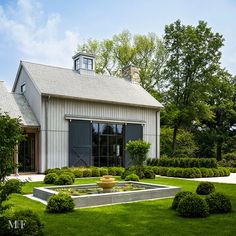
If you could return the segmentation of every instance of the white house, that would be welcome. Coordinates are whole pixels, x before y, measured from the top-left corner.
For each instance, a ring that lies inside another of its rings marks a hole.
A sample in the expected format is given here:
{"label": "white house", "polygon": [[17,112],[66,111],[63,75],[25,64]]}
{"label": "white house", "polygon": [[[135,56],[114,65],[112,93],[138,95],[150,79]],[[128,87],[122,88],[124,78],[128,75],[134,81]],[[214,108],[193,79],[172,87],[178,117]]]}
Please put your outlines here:
{"label": "white house", "polygon": [[160,125],[160,110],[163,106],[139,85],[138,69],[130,65],[123,69],[124,78],[120,78],[95,74],[95,56],[83,53],[78,53],[73,57],[74,63],[73,69],[63,68],[21,61],[11,93],[7,91],[2,81],[0,84],[0,112],[8,112],[11,117],[21,117],[24,129],[27,135],[27,139],[19,145],[18,152],[15,156],[16,162],[21,163],[20,172],[35,172],[40,173],[49,168],[68,166],[128,166],[130,161],[125,150],[125,144],[130,140],[143,139],[151,143],[150,157],[159,157]]}

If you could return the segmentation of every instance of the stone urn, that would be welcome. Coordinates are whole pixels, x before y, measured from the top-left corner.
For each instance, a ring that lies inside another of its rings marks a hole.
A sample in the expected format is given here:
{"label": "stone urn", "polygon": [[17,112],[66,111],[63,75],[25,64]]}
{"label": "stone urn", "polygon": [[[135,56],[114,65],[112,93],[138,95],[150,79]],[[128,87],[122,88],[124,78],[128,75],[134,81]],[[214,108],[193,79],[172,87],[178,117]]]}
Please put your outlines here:
{"label": "stone urn", "polygon": [[103,177],[99,179],[101,180],[98,182],[97,183],[98,186],[102,188],[103,188],[103,193],[108,193],[112,192],[112,188],[117,184],[117,180],[116,182],[115,179],[111,176],[113,175],[103,175],[105,176],[101,176]]}

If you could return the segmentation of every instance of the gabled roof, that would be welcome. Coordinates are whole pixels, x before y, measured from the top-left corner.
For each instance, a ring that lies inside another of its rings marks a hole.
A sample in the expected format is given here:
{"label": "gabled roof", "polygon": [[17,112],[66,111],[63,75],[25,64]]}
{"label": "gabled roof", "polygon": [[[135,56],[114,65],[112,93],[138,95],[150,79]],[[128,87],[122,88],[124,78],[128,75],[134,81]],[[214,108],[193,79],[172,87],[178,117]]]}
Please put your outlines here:
{"label": "gabled roof", "polygon": [[[21,65],[26,71],[41,95],[46,95],[76,99],[85,100],[108,103],[121,104],[154,108],[159,109],[163,106],[153,97],[139,85],[131,82],[123,78],[120,78],[102,75],[88,76],[79,74],[75,71],[71,69],[38,64],[22,61]],[[12,90],[14,91],[15,84]]]}
{"label": "gabled roof", "polygon": [[20,94],[9,93],[4,85],[3,81],[0,81],[0,112],[2,113],[7,112],[9,116],[13,118],[17,118],[19,117],[21,118],[21,122],[23,126],[34,127],[38,127],[39,125],[31,109],[24,96]]}

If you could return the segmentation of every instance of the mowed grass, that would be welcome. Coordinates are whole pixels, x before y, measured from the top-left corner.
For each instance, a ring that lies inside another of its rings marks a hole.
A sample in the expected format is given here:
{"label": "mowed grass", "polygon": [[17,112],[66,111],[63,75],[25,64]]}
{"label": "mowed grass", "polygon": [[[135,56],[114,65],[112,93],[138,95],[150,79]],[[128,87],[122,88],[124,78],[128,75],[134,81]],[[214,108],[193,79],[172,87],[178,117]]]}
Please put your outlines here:
{"label": "mowed grass", "polygon": [[[76,209],[74,212],[65,214],[49,214],[45,212],[45,205],[27,198],[22,195],[15,194],[11,195],[9,202],[14,204],[13,208],[22,209],[31,209],[37,212],[45,225],[44,229],[45,235],[64,235],[62,236],[79,235],[100,235],[104,236],[109,235],[143,235],[147,236],[152,235],[162,235],[166,236],[173,235],[199,235],[208,236],[212,235],[216,236],[219,235],[226,236],[236,235],[236,185],[226,184],[215,184],[217,191],[226,193],[231,199],[234,211],[228,214],[211,215],[206,218],[193,219],[183,218],[177,215],[175,211],[170,208],[173,199],[168,199],[148,201],[110,206],[82,209]],[[159,177],[154,180],[143,180],[146,182],[178,186],[182,187],[183,190],[195,191],[198,182],[171,178],[165,178]],[[32,186],[45,186],[39,182],[37,183],[27,183],[24,187],[24,192],[32,192]],[[99,179],[90,178],[92,179],[77,179],[75,184],[94,183]]]}

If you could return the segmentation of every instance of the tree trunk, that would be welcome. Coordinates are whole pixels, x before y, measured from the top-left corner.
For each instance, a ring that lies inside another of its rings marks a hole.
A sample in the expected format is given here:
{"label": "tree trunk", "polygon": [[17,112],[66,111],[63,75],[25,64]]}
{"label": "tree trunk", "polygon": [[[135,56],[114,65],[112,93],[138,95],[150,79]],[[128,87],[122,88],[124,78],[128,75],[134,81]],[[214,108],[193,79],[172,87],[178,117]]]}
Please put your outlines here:
{"label": "tree trunk", "polygon": [[216,155],[217,157],[217,161],[221,161],[222,159],[222,142],[218,141],[217,144],[217,151]]}
{"label": "tree trunk", "polygon": [[173,156],[175,154],[176,150],[177,142],[176,142],[178,130],[178,126],[176,124],[174,127],[173,136],[173,140],[172,144]]}

